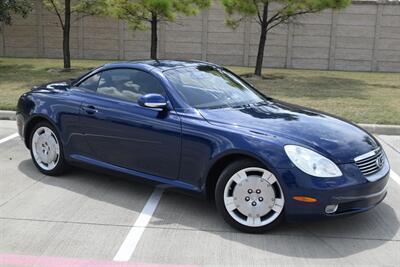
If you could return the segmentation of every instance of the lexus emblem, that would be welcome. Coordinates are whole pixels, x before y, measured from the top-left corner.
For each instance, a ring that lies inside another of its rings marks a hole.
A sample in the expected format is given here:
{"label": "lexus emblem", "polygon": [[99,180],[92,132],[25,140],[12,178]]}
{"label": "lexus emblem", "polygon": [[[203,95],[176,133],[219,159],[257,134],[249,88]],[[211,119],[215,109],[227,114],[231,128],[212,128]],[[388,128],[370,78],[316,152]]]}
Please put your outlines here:
{"label": "lexus emblem", "polygon": [[383,156],[381,156],[377,158],[376,161],[377,166],[380,168],[383,166],[384,161]]}

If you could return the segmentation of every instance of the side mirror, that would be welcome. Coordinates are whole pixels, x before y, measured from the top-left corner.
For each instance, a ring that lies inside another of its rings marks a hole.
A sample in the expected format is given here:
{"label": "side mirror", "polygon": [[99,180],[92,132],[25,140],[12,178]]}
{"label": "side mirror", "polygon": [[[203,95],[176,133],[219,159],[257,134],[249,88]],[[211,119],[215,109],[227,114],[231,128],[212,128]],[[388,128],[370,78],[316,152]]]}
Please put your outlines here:
{"label": "side mirror", "polygon": [[165,109],[167,106],[167,102],[164,96],[163,96],[159,94],[148,94],[141,96],[138,100],[138,104],[143,107],[152,108]]}

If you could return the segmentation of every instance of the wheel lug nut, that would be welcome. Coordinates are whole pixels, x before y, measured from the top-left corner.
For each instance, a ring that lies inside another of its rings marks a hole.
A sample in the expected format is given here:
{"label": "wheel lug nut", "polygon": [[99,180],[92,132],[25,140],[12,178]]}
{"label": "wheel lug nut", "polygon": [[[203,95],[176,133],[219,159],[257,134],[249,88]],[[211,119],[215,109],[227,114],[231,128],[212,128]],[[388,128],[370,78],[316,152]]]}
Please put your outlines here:
{"label": "wheel lug nut", "polygon": [[260,188],[259,190],[258,188],[256,191],[257,194],[260,194],[261,192]]}
{"label": "wheel lug nut", "polygon": [[246,198],[245,196],[245,201],[249,201],[250,199],[251,198],[247,196]]}
{"label": "wheel lug nut", "polygon": [[259,197],[258,199],[261,203],[263,201],[263,197]]}
{"label": "wheel lug nut", "polygon": [[252,206],[256,206],[258,204],[254,201],[250,204],[252,204]]}
{"label": "wheel lug nut", "polygon": [[252,189],[248,189],[248,193],[250,194],[254,192],[253,191]]}

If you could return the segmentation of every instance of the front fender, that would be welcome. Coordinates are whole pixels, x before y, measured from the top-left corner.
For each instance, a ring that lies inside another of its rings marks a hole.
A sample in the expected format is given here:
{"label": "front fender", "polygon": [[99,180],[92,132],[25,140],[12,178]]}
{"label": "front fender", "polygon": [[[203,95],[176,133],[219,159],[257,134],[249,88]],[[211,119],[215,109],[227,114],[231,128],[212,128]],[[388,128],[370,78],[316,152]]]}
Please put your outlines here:
{"label": "front fender", "polygon": [[182,150],[180,178],[184,182],[192,184],[197,187],[204,189],[211,169],[221,160],[232,155],[240,155],[250,157],[256,159],[264,164],[269,169],[275,173],[275,169],[288,166],[289,162],[283,148],[284,140],[276,136],[268,135],[263,135],[239,128],[213,125],[204,120],[203,117],[192,115],[182,115]]}

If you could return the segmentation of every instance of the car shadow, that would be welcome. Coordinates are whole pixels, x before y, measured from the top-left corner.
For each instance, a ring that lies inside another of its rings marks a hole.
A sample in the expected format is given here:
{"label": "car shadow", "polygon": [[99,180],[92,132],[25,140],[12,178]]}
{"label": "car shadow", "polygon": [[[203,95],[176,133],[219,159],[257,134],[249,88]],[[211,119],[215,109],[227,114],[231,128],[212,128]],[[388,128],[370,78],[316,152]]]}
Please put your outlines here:
{"label": "car shadow", "polygon": [[[225,240],[261,250],[284,256],[323,259],[338,259],[379,247],[397,238],[400,224],[396,214],[392,207],[384,202],[371,211],[353,216],[321,221],[311,221],[300,223],[284,223],[272,230],[264,234],[245,234],[229,227],[218,214],[214,205],[207,201],[168,190],[164,194],[148,228],[158,229],[176,229],[189,231],[201,231],[212,235],[216,235]],[[105,203],[110,204],[140,213],[144,206],[134,205],[126,199],[133,195],[152,191],[153,187],[144,183],[125,179],[127,177],[118,177],[90,171],[74,168],[65,175],[57,177],[44,177],[36,169],[31,160],[24,160],[18,164],[18,170],[39,183],[61,188]],[[96,193],[95,191],[106,187],[114,193]],[[88,190],[87,185],[91,186],[93,190]],[[147,202],[147,193],[143,202]]]}

